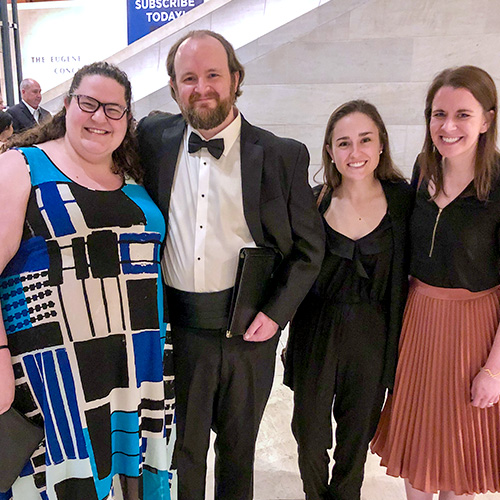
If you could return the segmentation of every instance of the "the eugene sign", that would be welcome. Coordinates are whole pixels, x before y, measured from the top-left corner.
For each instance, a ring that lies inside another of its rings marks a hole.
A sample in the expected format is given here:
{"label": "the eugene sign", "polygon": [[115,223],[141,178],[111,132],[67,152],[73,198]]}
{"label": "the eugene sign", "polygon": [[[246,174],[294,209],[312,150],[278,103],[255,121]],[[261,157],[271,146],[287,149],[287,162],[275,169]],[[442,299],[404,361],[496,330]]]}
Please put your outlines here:
{"label": "the eugene sign", "polygon": [[30,61],[33,64],[43,64],[55,74],[66,75],[69,79],[81,66],[81,55],[72,55],[54,56],[44,55],[42,56],[31,56]]}
{"label": "the eugene sign", "polygon": [[129,44],[146,35],[163,25],[173,20],[178,18],[186,12],[197,6],[202,4],[204,0],[128,0],[128,42]]}

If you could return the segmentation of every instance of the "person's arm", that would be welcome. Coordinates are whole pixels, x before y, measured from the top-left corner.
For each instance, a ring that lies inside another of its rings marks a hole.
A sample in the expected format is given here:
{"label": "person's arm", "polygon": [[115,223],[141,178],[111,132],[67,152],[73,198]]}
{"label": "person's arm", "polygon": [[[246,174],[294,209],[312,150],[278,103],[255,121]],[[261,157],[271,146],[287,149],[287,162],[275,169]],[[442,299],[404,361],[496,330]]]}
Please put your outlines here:
{"label": "person's arm", "polygon": [[487,361],[483,367],[475,377],[472,383],[471,390],[471,397],[472,405],[481,408],[485,408],[494,404],[498,404],[500,400],[500,326],[499,326],[491,349]]}
{"label": "person's arm", "polygon": [[269,301],[257,315],[245,333],[244,339],[248,341],[265,341],[275,335],[279,327],[283,328],[291,318],[297,308],[311,287],[319,272],[324,254],[324,230],[308,180],[309,155],[305,146],[300,144],[296,150],[295,161],[293,168],[293,175],[288,202],[288,212],[289,222],[292,232],[293,245],[290,253],[286,256],[278,271],[276,279],[277,286]]}
{"label": "person's arm", "polygon": [[[28,170],[23,156],[17,151],[9,151],[0,155],[0,174],[1,178],[0,187],[0,274],[18,250],[22,235],[27,204],[31,188]],[[15,384],[10,353],[9,349],[0,349],[0,415],[8,410],[13,402]],[[7,345],[7,337],[0,308],[0,345]]]}

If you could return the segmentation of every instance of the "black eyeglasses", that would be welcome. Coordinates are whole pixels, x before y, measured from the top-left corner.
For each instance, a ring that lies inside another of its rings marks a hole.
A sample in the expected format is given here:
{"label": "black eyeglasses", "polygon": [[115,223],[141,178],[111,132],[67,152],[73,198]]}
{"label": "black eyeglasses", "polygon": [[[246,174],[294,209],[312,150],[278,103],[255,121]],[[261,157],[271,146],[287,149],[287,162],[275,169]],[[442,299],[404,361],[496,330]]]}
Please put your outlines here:
{"label": "black eyeglasses", "polygon": [[103,103],[92,97],[84,95],[71,93],[70,96],[76,98],[79,107],[83,112],[90,113],[95,113],[102,106],[105,116],[113,120],[120,120],[128,110],[128,108],[114,103]]}

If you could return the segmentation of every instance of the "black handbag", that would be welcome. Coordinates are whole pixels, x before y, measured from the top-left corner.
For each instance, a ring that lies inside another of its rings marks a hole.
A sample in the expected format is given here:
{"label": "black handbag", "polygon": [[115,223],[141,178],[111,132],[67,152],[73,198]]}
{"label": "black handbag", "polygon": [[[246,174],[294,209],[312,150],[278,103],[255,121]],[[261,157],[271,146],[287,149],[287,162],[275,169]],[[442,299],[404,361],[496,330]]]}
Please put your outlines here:
{"label": "black handbag", "polygon": [[26,463],[44,438],[44,430],[13,408],[11,407],[8,411],[0,415],[0,492],[4,493],[7,492],[18,477]]}

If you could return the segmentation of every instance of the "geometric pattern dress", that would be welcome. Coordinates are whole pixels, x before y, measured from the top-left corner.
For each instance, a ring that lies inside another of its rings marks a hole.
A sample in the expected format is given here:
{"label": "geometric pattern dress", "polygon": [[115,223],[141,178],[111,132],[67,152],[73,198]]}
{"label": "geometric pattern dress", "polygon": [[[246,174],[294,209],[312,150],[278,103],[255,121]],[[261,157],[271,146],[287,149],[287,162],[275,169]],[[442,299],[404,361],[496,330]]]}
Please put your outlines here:
{"label": "geometric pattern dress", "polygon": [[0,495],[0,500],[100,500],[117,498],[113,478],[118,474],[136,477],[143,474],[143,500],[169,500],[172,475],[169,471],[173,437],[174,403],[170,340],[166,338],[160,265],[160,247],[165,234],[164,218],[142,186],[130,181],[115,191],[97,191],[81,186],[67,178],[38,147],[20,149],[28,164],[32,185],[20,248],[0,277],[0,300],[16,381],[15,408],[45,428],[45,438],[9,492]]}

